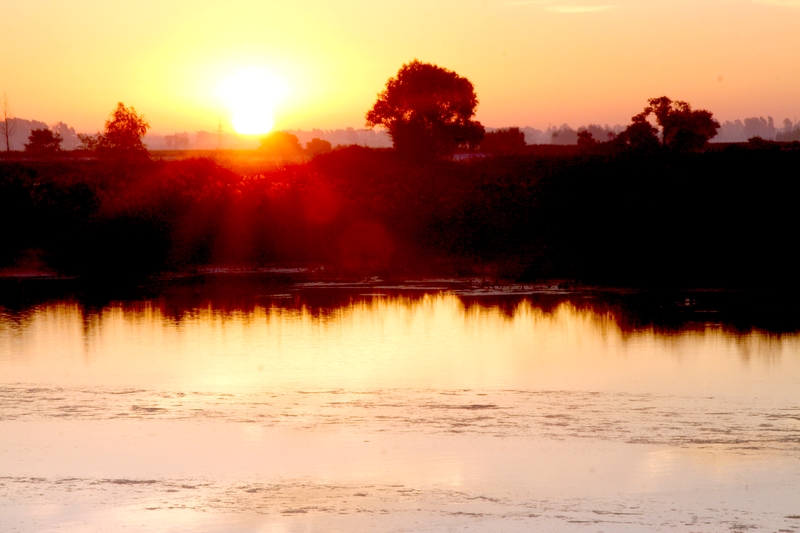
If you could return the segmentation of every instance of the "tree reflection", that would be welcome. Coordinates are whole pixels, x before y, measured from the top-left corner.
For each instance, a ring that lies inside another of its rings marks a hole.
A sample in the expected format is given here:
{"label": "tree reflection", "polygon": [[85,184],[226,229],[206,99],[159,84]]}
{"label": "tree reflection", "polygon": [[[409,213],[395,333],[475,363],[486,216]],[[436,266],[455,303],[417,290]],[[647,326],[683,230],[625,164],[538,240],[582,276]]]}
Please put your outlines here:
{"label": "tree reflection", "polygon": [[210,312],[224,320],[234,317],[248,317],[259,311],[277,310],[307,316],[316,321],[334,320],[345,310],[356,307],[374,308],[387,302],[410,308],[421,305],[428,299],[450,294],[456,297],[465,316],[490,314],[514,321],[524,307],[550,316],[565,305],[579,313],[587,313],[602,321],[609,320],[625,335],[647,330],[666,335],[717,328],[734,335],[757,331],[775,335],[800,333],[800,307],[793,296],[756,292],[697,291],[693,292],[664,291],[618,292],[605,290],[569,292],[533,285],[513,285],[487,290],[468,281],[418,282],[394,282],[372,281],[357,283],[290,282],[287,275],[237,274],[196,276],[155,282],[145,286],[112,293],[74,281],[48,280],[21,282],[17,280],[0,280],[0,321],[8,324],[23,320],[41,306],[67,303],[76,305],[87,323],[112,308],[134,318],[155,311],[165,320],[177,325],[197,317],[199,312]]}

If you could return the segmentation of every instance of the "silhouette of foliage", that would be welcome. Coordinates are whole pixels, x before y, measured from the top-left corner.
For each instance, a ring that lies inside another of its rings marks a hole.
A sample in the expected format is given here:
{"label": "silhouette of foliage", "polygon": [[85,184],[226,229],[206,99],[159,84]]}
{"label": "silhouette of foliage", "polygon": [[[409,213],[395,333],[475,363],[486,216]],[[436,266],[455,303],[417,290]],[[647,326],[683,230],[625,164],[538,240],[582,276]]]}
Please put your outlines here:
{"label": "silhouette of foliage", "polygon": [[577,135],[577,131],[573,129],[567,124],[563,124],[560,128],[553,130],[551,136],[551,144],[560,145],[572,145],[577,144],[578,137]]}
{"label": "silhouette of foliage", "polygon": [[691,151],[704,148],[710,139],[716,135],[720,125],[713,117],[711,112],[704,110],[692,110],[688,103],[681,101],[673,101],[664,96],[648,100],[649,105],[639,114],[632,117],[633,123],[646,123],[649,116],[653,115],[657,123],[661,128],[662,146],[678,151]]}
{"label": "silhouette of foliage", "polygon": [[485,133],[483,140],[480,143],[480,148],[482,152],[490,154],[503,154],[503,155],[524,153],[526,145],[524,134],[517,126],[511,128],[499,129],[494,131]]}
{"label": "silhouette of foliage", "polygon": [[586,131],[592,134],[592,136],[598,143],[610,141],[616,138],[617,133],[615,129],[607,125],[601,126],[598,124],[590,124],[587,126],[583,126],[579,128],[579,132]]}
{"label": "silhouette of foliage", "polygon": [[366,116],[366,123],[370,128],[381,124],[387,128],[396,150],[404,156],[421,159],[428,159],[451,155],[460,147],[475,147],[484,137],[484,128],[479,122],[472,120],[478,101],[473,85],[469,80],[451,71],[429,63],[424,63],[416,60],[403,65],[395,77],[388,80],[385,90],[378,95],[378,99]]}
{"label": "silhouette of foliage", "polygon": [[59,121],[50,128],[54,134],[57,134],[61,137],[62,141],[60,146],[61,150],[70,150],[74,149],[78,146],[80,141],[74,128],[70,127],[63,122]]}
{"label": "silhouette of foliage", "polygon": [[784,119],[784,129],[776,134],[776,141],[785,142],[791,142],[800,141],[800,125],[794,125],[792,121],[788,119]]}
{"label": "silhouette of foliage", "polygon": [[128,108],[120,101],[106,120],[103,133],[95,136],[87,135],[79,135],[82,149],[93,150],[101,157],[116,160],[129,161],[145,160],[149,159],[149,153],[142,140],[150,126],[143,116],[137,113],[133,107]]}
{"label": "silhouette of foliage", "polygon": [[[6,228],[0,248],[0,264],[16,264],[23,257],[39,257],[57,271],[94,278],[132,279],[164,269],[189,270],[198,265],[325,265],[327,272],[471,275],[490,269],[498,275],[519,279],[572,279],[595,284],[677,287],[798,287],[792,244],[799,229],[794,207],[800,182],[786,178],[786,170],[800,166],[800,145],[761,140],[698,152],[662,150],[653,124],[642,122],[631,125],[620,140],[602,143],[587,157],[577,147],[547,146],[544,152],[528,147],[524,155],[500,156],[463,162],[441,159],[421,165],[391,150],[351,146],[321,154],[305,164],[251,168],[244,174],[205,158],[123,164],[81,159],[0,161],[0,223]],[[759,242],[759,254],[751,253],[752,242]],[[656,147],[639,152],[634,146]]]}
{"label": "silhouette of foliage", "polygon": [[614,143],[618,146],[640,152],[652,152],[659,149],[660,145],[658,137],[658,130],[647,121],[635,121],[616,137]]}
{"label": "silhouette of foliage", "polygon": [[261,137],[259,149],[273,156],[283,158],[292,158],[302,155],[302,148],[296,135],[281,131],[275,131]]}
{"label": "silhouette of foliage", "polygon": [[761,137],[759,138],[770,140],[775,137],[776,130],[773,117],[769,116],[765,119],[764,117],[755,117],[745,118],[743,131],[746,138]]}
{"label": "silhouette of foliage", "polygon": [[24,149],[25,151],[33,154],[42,156],[47,155],[51,155],[61,150],[61,144],[63,140],[60,134],[54,132],[49,129],[33,129],[29,136],[29,142],[25,144]]}
{"label": "silhouette of foliage", "polygon": [[598,147],[600,143],[594,138],[593,133],[587,130],[580,130],[577,135],[577,145],[579,150],[583,152],[591,152],[595,151]]}
{"label": "silhouette of foliage", "polygon": [[100,134],[90,134],[78,133],[77,136],[80,144],[78,145],[77,149],[83,151],[96,151],[99,143],[100,138]]}
{"label": "silhouette of foliage", "polygon": [[325,140],[315,137],[310,141],[306,143],[306,151],[309,155],[314,156],[316,155],[330,152],[332,149],[331,143]]}

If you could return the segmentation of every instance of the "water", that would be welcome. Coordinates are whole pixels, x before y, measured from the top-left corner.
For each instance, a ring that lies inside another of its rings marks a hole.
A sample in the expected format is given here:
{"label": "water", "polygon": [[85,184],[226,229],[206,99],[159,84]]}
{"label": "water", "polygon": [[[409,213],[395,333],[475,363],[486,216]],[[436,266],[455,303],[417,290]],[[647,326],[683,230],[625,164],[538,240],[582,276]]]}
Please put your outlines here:
{"label": "water", "polygon": [[206,531],[210,532],[385,531],[797,531],[800,525],[800,338],[783,311],[771,315],[738,296],[698,293],[688,297],[579,293],[523,287],[510,291],[475,290],[449,281],[412,285],[275,285],[252,280],[205,283],[173,283],[143,297],[96,301],[64,295],[9,298],[0,311],[0,530],[7,532],[86,531]]}

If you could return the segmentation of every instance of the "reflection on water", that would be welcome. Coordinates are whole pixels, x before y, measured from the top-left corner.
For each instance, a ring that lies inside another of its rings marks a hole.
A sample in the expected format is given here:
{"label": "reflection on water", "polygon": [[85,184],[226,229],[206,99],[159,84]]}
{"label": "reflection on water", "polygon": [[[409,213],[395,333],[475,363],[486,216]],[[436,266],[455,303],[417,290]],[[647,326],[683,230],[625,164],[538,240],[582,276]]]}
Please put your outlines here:
{"label": "reflection on water", "polygon": [[9,302],[0,316],[0,501],[2,530],[41,531],[56,528],[79,531],[126,525],[138,531],[398,530],[439,529],[572,531],[594,525],[605,531],[666,530],[690,525],[693,531],[800,528],[793,488],[800,482],[800,338],[785,318],[742,319],[754,306],[726,295],[661,296],[542,293],[521,286],[517,294],[491,294],[445,283],[416,286],[270,286],[248,283],[202,286],[171,284],[148,298],[97,303],[61,298]]}

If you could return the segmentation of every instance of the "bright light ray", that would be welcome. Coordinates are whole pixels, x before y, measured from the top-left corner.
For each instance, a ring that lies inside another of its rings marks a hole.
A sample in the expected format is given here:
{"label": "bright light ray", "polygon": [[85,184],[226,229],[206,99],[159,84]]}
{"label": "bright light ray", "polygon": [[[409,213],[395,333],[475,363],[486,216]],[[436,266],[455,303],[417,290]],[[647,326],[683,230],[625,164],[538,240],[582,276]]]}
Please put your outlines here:
{"label": "bright light ray", "polygon": [[233,127],[239,134],[263,134],[268,132],[274,127],[274,120],[275,108],[288,93],[288,87],[282,79],[267,71],[259,68],[254,67],[236,71],[221,82],[219,88],[220,95],[231,111],[231,118]]}

